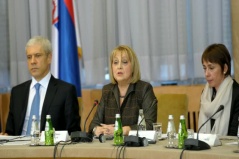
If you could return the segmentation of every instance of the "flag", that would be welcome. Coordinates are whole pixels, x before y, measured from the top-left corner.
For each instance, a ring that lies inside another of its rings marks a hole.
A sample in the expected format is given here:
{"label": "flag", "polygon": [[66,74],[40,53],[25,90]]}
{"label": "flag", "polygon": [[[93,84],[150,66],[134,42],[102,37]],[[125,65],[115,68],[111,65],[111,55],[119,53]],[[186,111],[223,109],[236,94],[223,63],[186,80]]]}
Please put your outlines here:
{"label": "flag", "polygon": [[52,12],[52,37],[53,53],[53,57],[51,67],[51,71],[52,73],[55,77],[75,85],[77,92],[78,97],[81,97],[81,86],[79,66],[78,51],[79,50],[77,46],[77,36],[76,32],[77,28],[77,24],[75,22],[74,10],[73,1],[71,0],[52,0],[53,7]]}

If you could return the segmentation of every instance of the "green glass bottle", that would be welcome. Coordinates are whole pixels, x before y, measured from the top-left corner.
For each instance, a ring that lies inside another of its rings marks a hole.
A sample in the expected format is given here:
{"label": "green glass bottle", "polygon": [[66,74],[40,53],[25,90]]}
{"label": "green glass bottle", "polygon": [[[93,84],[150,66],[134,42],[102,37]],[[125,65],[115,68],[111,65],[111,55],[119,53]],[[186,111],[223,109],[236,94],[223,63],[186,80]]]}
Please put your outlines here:
{"label": "green glass bottle", "polygon": [[49,145],[47,146],[51,145],[54,145],[54,131],[51,119],[51,117],[52,116],[48,115],[46,117],[45,133],[45,145]]}
{"label": "green glass bottle", "polygon": [[184,149],[184,144],[185,138],[186,140],[188,136],[186,124],[184,115],[181,115],[180,118],[179,128],[178,135],[178,148],[182,149],[183,147]]}
{"label": "green glass bottle", "polygon": [[120,146],[118,145],[123,145],[124,142],[123,137],[123,132],[121,119],[120,114],[116,114],[115,126],[114,133],[114,145]]}

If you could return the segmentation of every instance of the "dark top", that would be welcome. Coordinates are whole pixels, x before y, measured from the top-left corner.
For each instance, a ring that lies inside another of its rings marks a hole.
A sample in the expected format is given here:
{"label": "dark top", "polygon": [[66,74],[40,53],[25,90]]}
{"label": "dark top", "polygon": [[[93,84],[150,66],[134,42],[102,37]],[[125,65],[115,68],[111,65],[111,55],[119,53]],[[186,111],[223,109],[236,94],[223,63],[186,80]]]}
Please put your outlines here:
{"label": "dark top", "polygon": [[239,85],[234,79],[232,93],[231,110],[229,124],[228,132],[228,136],[237,136],[238,127],[239,121],[238,123],[239,113]]}
{"label": "dark top", "polygon": [[[215,87],[213,87],[212,98],[211,96],[211,101],[213,101],[216,96],[216,92],[217,94]],[[215,123],[215,119],[211,119],[211,131]]]}
{"label": "dark top", "polygon": [[120,107],[120,96],[118,86],[117,84],[109,84],[104,86],[102,90],[102,95],[101,100],[94,117],[89,127],[89,131],[91,132],[95,126],[102,124],[100,123],[109,124],[115,124],[115,114],[119,113],[121,114],[122,126],[130,126],[132,130],[137,130],[137,126],[139,113],[139,109],[143,109],[146,125],[147,130],[153,130],[153,124],[157,119],[157,100],[154,94],[152,86],[148,83],[141,80],[134,84],[130,84],[128,89],[124,101]]}
{"label": "dark top", "polygon": [[[48,86],[43,104],[41,115],[40,131],[42,131],[45,129],[46,115],[51,115],[53,126],[56,130],[68,130],[69,134],[73,131],[80,131],[80,122],[79,109],[76,91],[76,87],[59,79],[55,79],[52,75],[51,77]],[[30,80],[23,83],[12,88],[11,95],[10,104],[10,108],[7,122],[6,131],[9,135],[21,135],[24,123],[26,113],[28,104],[29,91],[31,80]]]}

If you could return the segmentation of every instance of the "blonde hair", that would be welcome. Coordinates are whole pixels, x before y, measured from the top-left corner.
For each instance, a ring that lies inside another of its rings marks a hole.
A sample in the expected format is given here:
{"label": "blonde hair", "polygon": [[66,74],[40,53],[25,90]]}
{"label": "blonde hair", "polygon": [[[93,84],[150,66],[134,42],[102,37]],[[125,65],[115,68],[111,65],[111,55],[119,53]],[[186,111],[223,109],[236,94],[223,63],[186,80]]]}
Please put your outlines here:
{"label": "blonde hair", "polygon": [[51,42],[47,39],[41,36],[36,36],[32,38],[27,42],[25,49],[26,51],[27,49],[27,48],[33,45],[38,44],[40,45],[46,54],[51,54],[52,52],[52,47]]}
{"label": "blonde hair", "polygon": [[112,67],[113,59],[118,52],[127,54],[132,65],[132,77],[130,83],[135,83],[142,78],[141,77],[139,62],[137,57],[133,49],[132,50],[129,46],[123,45],[121,45],[117,47],[111,52],[109,64],[110,64],[109,69],[110,67],[110,72],[109,70],[110,75],[110,79],[111,83],[116,84],[117,82],[113,76],[113,72]]}

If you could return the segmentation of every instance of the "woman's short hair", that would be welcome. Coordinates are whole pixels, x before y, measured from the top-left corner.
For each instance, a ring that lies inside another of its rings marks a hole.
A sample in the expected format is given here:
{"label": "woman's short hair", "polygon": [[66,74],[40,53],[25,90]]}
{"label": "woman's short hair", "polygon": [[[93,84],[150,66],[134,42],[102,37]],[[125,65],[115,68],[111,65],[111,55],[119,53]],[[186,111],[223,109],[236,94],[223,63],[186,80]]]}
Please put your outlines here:
{"label": "woman's short hair", "polygon": [[113,76],[113,72],[112,68],[113,58],[115,57],[116,53],[120,52],[121,54],[123,53],[127,54],[132,65],[132,77],[130,83],[135,83],[139,80],[140,80],[141,77],[140,68],[139,64],[138,59],[133,49],[132,50],[129,46],[123,45],[121,45],[117,47],[111,52],[110,59],[110,63],[109,61],[110,67],[109,65],[110,69],[110,79],[113,84],[116,84],[117,82]]}
{"label": "woman's short hair", "polygon": [[207,47],[203,53],[201,59],[202,64],[204,60],[212,63],[216,63],[220,65],[222,72],[223,72],[225,64],[228,66],[228,69],[226,73],[225,74],[226,76],[231,74],[231,57],[228,50],[225,45],[221,44],[212,44]]}
{"label": "woman's short hair", "polygon": [[51,54],[52,52],[52,47],[51,42],[47,39],[41,36],[36,36],[32,38],[27,42],[25,49],[26,51],[27,49],[27,48],[33,45],[38,44],[40,45],[46,54]]}

